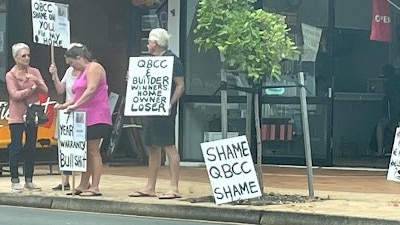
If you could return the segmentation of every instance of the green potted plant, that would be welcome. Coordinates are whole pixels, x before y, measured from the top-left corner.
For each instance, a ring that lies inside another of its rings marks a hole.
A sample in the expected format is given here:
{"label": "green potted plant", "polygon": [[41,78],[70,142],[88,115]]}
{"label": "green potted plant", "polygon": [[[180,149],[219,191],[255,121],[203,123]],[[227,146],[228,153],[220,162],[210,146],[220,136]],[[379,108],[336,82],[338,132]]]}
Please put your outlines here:
{"label": "green potted plant", "polygon": [[[262,150],[260,132],[259,106],[258,102],[261,85],[263,78],[269,76],[277,80],[281,74],[281,62],[283,58],[296,56],[299,52],[295,44],[288,36],[289,29],[286,24],[284,16],[254,8],[254,4],[257,0],[200,0],[197,12],[197,26],[194,31],[197,36],[194,41],[199,48],[199,51],[206,51],[216,47],[220,52],[222,65],[221,76],[222,80],[226,79],[223,75],[225,70],[238,70],[246,73],[249,81],[253,86],[254,94],[255,123],[257,136],[257,164],[260,185],[262,190],[261,162]],[[226,109],[226,93],[221,93],[221,107]],[[224,134],[224,125],[222,129]]]}

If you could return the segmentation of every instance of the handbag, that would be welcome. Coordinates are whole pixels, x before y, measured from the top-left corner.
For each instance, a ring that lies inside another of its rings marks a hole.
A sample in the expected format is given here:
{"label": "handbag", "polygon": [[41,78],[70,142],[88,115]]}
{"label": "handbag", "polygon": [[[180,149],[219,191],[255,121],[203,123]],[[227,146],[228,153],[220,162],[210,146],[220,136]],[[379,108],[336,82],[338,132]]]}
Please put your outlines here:
{"label": "handbag", "polygon": [[31,126],[36,127],[47,122],[49,120],[47,115],[45,112],[45,106],[44,106],[37,104],[31,104],[29,105],[25,103],[27,107],[26,113],[25,116],[25,123],[27,126]]}

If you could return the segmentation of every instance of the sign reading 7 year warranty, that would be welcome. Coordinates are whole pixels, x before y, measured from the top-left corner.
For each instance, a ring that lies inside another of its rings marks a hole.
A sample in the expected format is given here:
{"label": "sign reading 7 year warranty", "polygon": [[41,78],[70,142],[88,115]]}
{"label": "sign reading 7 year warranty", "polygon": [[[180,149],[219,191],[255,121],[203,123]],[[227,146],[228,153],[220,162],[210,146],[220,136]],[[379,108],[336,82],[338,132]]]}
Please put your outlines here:
{"label": "sign reading 7 year warranty", "polygon": [[127,87],[124,114],[126,116],[165,116],[169,115],[169,110],[173,69],[174,57],[172,56],[158,56],[154,57],[130,57],[129,64],[129,71],[127,83]]}
{"label": "sign reading 7 year warranty", "polygon": [[86,126],[86,113],[83,111],[76,111],[68,113],[66,110],[59,110],[58,113],[59,124],[58,130],[59,140],[58,138],[59,160],[59,167],[61,171],[72,171],[87,172],[87,149]]}

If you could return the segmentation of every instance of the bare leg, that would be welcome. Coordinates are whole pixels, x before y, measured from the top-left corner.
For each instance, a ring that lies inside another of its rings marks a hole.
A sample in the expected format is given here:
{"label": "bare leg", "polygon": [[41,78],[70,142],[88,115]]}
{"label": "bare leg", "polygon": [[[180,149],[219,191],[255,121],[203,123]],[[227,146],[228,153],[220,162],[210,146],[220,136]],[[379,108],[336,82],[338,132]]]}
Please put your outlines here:
{"label": "bare leg", "polygon": [[179,179],[180,161],[180,157],[175,145],[171,145],[173,146],[168,146],[164,147],[166,154],[167,155],[169,160],[170,176],[171,179],[170,190],[168,193],[169,194],[174,194],[179,195],[179,190],[178,185]]}
{"label": "bare leg", "polygon": [[[88,189],[90,176],[91,178],[92,174],[93,176],[94,168],[96,168],[96,161],[95,163],[96,157],[96,151],[97,151],[99,155],[99,151],[98,148],[100,139],[96,139],[98,140],[89,140],[87,144],[87,171],[82,173],[80,184],[76,188],[77,190],[84,191]],[[96,188],[98,189],[98,182]],[[101,155],[100,158],[101,160]]]}
{"label": "bare leg", "polygon": [[134,195],[140,194],[155,195],[155,191],[157,175],[161,164],[161,153],[162,147],[160,146],[152,146],[150,150],[149,151],[148,172],[148,179],[147,184],[144,189],[135,192],[130,195],[136,196]]}
{"label": "bare leg", "polygon": [[[88,161],[90,161],[91,165],[91,170],[92,182],[88,190],[96,192],[99,192],[99,185],[101,176],[102,166],[102,160],[99,147],[100,141],[102,139],[98,139],[94,140],[89,140],[88,143]],[[89,176],[87,180],[83,180],[80,185],[84,185],[88,186],[89,182]]]}
{"label": "bare leg", "polygon": [[69,175],[65,174],[62,174],[62,185],[64,185],[64,186],[69,184]]}

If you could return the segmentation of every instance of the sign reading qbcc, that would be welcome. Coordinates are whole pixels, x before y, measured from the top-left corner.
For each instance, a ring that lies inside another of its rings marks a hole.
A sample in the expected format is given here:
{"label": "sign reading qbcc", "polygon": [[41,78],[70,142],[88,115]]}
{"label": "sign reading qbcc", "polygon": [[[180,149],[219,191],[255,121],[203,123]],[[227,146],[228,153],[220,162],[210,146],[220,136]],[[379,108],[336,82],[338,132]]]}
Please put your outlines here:
{"label": "sign reading qbcc", "polygon": [[241,136],[209,142],[201,143],[201,147],[206,166],[216,203],[218,204],[258,197],[262,195],[259,185],[256,173],[252,159],[246,136]]}
{"label": "sign reading qbcc", "polygon": [[33,32],[33,42],[35,43],[47,45],[53,45],[56,47],[62,47],[66,48],[70,43],[70,25],[68,12],[70,7],[66,4],[57,3],[39,0],[31,0],[31,7],[32,11],[31,13]]}
{"label": "sign reading qbcc", "polygon": [[126,99],[124,112],[125,116],[165,116],[169,115],[169,110],[171,90],[173,66],[173,62],[174,58],[171,56],[158,56],[154,57],[131,57],[129,61],[129,71],[127,84]]}

